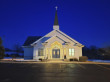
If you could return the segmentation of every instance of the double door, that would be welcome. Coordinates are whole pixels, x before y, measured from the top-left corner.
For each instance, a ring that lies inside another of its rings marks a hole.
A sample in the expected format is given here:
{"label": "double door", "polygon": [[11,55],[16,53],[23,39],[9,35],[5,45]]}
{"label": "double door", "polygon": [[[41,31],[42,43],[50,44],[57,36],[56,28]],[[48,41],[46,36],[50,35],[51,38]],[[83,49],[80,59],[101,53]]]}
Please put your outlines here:
{"label": "double door", "polygon": [[60,49],[53,49],[52,52],[52,57],[55,58],[60,58]]}

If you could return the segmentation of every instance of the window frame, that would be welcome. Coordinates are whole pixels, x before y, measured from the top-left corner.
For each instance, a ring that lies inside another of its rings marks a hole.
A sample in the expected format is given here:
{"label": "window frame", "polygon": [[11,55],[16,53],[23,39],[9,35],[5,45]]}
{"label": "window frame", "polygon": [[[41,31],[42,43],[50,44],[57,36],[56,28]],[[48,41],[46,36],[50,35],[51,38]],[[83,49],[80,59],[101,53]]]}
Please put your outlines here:
{"label": "window frame", "polygon": [[74,56],[75,51],[74,48],[69,48],[69,56]]}
{"label": "window frame", "polygon": [[44,56],[44,49],[42,48],[38,48],[38,56]]}

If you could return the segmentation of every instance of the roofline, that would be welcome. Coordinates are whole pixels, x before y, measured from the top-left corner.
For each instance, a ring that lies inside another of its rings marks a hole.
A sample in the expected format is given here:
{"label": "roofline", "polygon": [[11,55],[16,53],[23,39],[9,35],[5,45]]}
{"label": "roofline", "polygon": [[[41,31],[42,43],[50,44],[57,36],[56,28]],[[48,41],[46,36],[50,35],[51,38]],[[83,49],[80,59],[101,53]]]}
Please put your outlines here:
{"label": "roofline", "polygon": [[56,31],[63,35],[70,40],[75,43],[81,44],[83,47],[84,45],[83,46],[82,44],[70,37],[66,34],[63,32],[59,30],[54,30],[50,32],[41,38],[31,44],[31,46],[32,46],[40,40],[50,33],[54,31]]}
{"label": "roofline", "polygon": [[44,42],[46,42],[51,39],[55,37],[58,38],[64,42],[67,42],[65,41],[59,37],[55,35],[56,36],[53,36],[47,40]]}
{"label": "roofline", "polygon": [[34,47],[32,46],[20,46],[24,48],[27,47]]}
{"label": "roofline", "polygon": [[70,37],[66,34],[63,32],[59,30],[55,30],[62,33],[60,34],[62,34],[73,42],[78,43],[82,45],[82,44]]}
{"label": "roofline", "polygon": [[31,44],[30,45],[32,46],[40,40],[50,33],[54,31],[54,30],[50,32],[39,39]]}

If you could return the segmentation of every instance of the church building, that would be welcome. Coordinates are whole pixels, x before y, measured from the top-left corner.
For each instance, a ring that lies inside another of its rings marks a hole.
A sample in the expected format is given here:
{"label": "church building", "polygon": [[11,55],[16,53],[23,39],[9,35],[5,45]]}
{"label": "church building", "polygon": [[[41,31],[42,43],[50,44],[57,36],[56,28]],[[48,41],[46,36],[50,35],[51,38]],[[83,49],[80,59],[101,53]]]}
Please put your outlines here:
{"label": "church building", "polygon": [[77,58],[78,60],[80,56],[81,58],[82,54],[82,47],[84,47],[84,45],[83,45],[77,41],[70,37],[60,30],[58,22],[57,9],[56,7],[55,18],[53,28],[53,30],[44,36],[29,36],[26,41],[25,41],[23,45],[24,51],[24,59],[30,59],[34,60],[45,59],[72,59]]}

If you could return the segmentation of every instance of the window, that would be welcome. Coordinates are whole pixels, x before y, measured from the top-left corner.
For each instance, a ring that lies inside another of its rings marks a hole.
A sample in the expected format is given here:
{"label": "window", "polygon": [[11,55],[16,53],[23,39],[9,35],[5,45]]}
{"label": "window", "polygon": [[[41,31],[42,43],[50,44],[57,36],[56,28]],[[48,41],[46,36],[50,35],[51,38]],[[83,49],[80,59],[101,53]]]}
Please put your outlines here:
{"label": "window", "polygon": [[75,49],[71,48],[69,50],[69,56],[74,56],[74,50]]}
{"label": "window", "polygon": [[43,49],[38,49],[38,56],[43,56]]}

